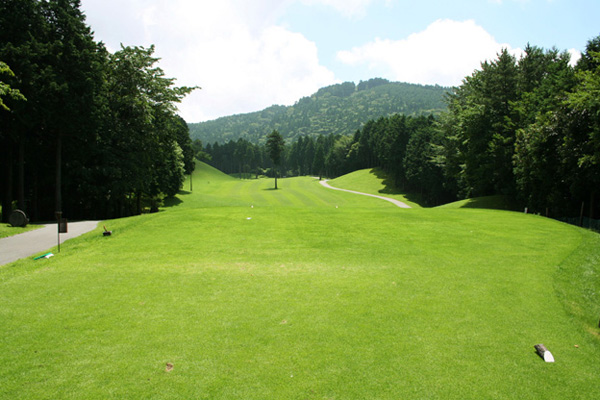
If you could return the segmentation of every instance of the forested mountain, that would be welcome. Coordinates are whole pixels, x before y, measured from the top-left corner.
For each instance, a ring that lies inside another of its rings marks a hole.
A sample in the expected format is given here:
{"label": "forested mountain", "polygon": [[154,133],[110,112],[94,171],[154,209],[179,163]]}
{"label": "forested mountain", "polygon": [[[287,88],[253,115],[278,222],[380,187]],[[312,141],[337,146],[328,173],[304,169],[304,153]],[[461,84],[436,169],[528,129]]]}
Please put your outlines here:
{"label": "forested mountain", "polygon": [[225,117],[201,123],[189,123],[191,139],[199,139],[205,144],[217,142],[221,144],[241,138],[253,143],[263,143],[267,134],[276,129],[289,142],[304,136],[333,135],[351,135],[368,120],[399,113],[407,115],[438,114],[445,109],[444,96],[449,89],[438,86],[426,86],[404,83],[392,82],[379,78],[367,81],[362,81],[357,85],[352,82],[347,82],[323,88],[311,96],[302,98],[292,106],[272,106],[262,111]]}

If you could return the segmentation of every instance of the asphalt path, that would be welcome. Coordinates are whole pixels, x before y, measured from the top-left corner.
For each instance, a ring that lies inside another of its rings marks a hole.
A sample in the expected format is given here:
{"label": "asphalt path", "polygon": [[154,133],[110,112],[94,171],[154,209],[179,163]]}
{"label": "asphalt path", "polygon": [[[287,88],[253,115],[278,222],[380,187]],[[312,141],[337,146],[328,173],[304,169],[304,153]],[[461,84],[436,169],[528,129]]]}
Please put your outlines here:
{"label": "asphalt path", "polygon": [[411,208],[410,206],[398,200],[382,196],[371,194],[359,192],[351,190],[337,188],[332,186],[327,183],[327,180],[323,180],[319,182],[321,183],[320,184],[327,188],[335,190],[343,191],[351,193],[373,197],[388,201],[392,203],[401,208]]}
{"label": "asphalt path", "polygon": [[[36,254],[57,246],[58,242],[57,223],[45,225],[41,228],[16,235],[0,239],[0,265],[7,264],[23,258],[30,257]],[[80,222],[68,222],[68,233],[64,233],[60,234],[60,242],[62,243],[69,239],[79,236],[96,228],[100,221],[84,221]]]}

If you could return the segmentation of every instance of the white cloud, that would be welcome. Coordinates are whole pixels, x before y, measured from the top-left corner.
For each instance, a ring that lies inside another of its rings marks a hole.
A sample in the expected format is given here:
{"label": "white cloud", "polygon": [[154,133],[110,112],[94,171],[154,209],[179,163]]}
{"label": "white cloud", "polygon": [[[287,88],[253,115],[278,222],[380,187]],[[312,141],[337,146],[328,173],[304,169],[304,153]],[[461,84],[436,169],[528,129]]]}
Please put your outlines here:
{"label": "white cloud", "polygon": [[578,50],[573,48],[566,51],[571,55],[570,64],[571,66],[575,66],[582,56],[582,53]]}
{"label": "white cloud", "polygon": [[402,40],[377,39],[360,47],[338,52],[338,60],[348,65],[367,64],[372,71],[393,80],[425,84],[438,84],[446,86],[452,86],[459,85],[464,77],[471,74],[474,70],[479,68],[482,61],[494,59],[496,55],[502,48],[506,48],[517,56],[521,54],[521,49],[511,49],[509,45],[499,43],[486,31],[471,20],[460,22],[445,19],[436,21],[427,27],[424,31],[413,34]]}
{"label": "white cloud", "polygon": [[117,0],[82,0],[83,8],[88,16],[88,22],[96,32],[96,39],[105,41],[111,50],[118,49],[120,41],[127,45],[156,45],[156,56],[161,58],[159,66],[164,69],[167,76],[177,78],[176,85],[203,87],[187,97],[179,106],[181,115],[189,122],[196,122],[232,114],[259,110],[274,104],[290,104],[302,97],[313,93],[321,87],[335,82],[334,74],[319,63],[316,44],[303,36],[275,24],[290,0],[264,0],[256,3],[239,0],[200,1],[190,0],[132,0],[128,2]]}
{"label": "white cloud", "polygon": [[[303,4],[311,6],[318,4],[328,6],[333,8],[337,11],[344,16],[348,18],[357,18],[365,16],[367,11],[368,6],[375,0],[300,0]],[[388,4],[390,0],[386,0],[386,4]]]}
{"label": "white cloud", "polygon": [[191,122],[208,119],[219,116],[253,111],[265,108],[273,104],[290,104],[302,97],[314,93],[318,88],[335,82],[334,74],[319,64],[316,45],[299,34],[290,32],[281,27],[274,26],[265,29],[257,38],[242,29],[233,30],[230,36],[216,38],[209,42],[200,43],[188,49],[172,59],[175,63],[185,64],[179,72],[184,76],[195,78],[195,82],[185,82],[181,78],[179,82],[190,85],[199,84],[203,89],[192,94],[187,101],[179,107],[184,116],[193,115],[196,119],[186,118]]}

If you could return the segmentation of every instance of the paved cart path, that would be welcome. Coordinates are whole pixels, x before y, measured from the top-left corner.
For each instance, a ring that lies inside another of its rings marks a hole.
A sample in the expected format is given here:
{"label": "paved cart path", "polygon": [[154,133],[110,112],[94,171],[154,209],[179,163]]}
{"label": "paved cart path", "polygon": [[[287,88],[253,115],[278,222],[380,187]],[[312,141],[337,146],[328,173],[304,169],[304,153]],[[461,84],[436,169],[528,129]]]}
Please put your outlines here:
{"label": "paved cart path", "polygon": [[410,206],[398,200],[382,196],[371,194],[359,192],[351,190],[343,189],[330,186],[327,182],[327,180],[323,180],[319,182],[321,183],[320,184],[327,188],[335,190],[343,191],[352,193],[362,195],[373,197],[385,200],[390,202],[401,208],[411,208]]}
{"label": "paved cart path", "polygon": [[[45,225],[41,228],[5,238],[0,239],[0,266],[23,258],[28,257],[56,246],[58,242],[57,226],[55,222],[54,224]],[[61,243],[69,239],[79,236],[96,228],[100,221],[84,221],[80,222],[68,222],[68,233],[60,234],[60,239]]]}

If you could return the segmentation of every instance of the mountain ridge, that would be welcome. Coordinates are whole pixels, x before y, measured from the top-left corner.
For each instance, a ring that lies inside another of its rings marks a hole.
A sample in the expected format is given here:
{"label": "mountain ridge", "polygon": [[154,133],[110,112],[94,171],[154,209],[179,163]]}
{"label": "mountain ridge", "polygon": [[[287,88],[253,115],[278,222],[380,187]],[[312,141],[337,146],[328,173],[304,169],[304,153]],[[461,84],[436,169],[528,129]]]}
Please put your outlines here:
{"label": "mountain ridge", "polygon": [[214,120],[189,124],[191,138],[200,140],[205,144],[217,142],[221,143],[242,138],[253,143],[263,143],[267,134],[277,129],[288,142],[293,141],[302,136],[335,135],[351,135],[369,120],[400,113],[408,115],[438,114],[447,108],[443,99],[449,88],[438,86],[393,82],[380,78],[375,78],[367,81],[361,81],[358,85],[353,82],[346,82],[321,88],[310,96],[303,97],[292,106],[274,105],[259,111],[222,117]]}

